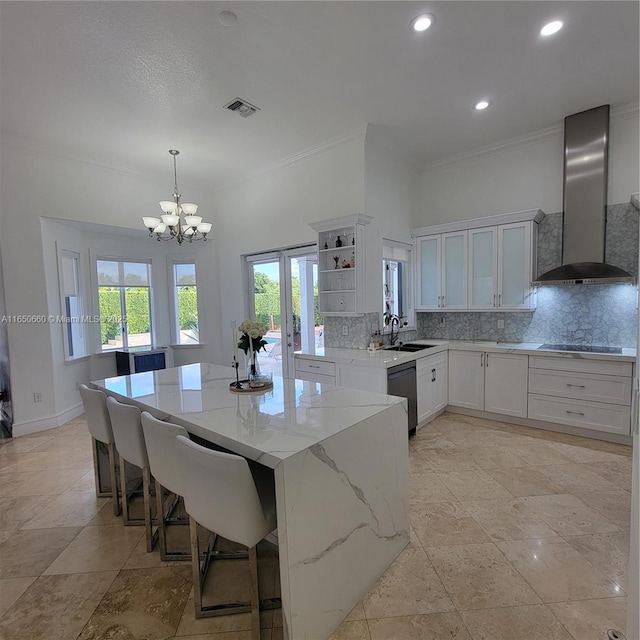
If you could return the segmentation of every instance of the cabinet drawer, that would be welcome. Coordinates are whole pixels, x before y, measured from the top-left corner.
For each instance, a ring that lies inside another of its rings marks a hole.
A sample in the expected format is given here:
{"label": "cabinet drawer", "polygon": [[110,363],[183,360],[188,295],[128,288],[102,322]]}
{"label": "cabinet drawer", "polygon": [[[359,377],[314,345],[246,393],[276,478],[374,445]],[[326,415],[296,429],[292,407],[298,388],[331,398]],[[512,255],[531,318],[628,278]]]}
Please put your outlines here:
{"label": "cabinet drawer", "polygon": [[619,362],[612,360],[599,360],[569,357],[537,356],[530,356],[529,363],[530,368],[598,374],[612,375],[632,377],[632,362]]}
{"label": "cabinet drawer", "polygon": [[307,371],[296,370],[296,378],[302,380],[309,382],[316,383],[322,383],[329,384],[335,387],[335,376],[327,375],[320,374]]}
{"label": "cabinet drawer", "polygon": [[582,399],[592,401],[618,404],[630,406],[631,402],[631,378],[618,376],[590,374],[576,372],[572,373],[557,371],[537,369],[531,369],[529,379],[529,393],[542,394],[574,399]]}
{"label": "cabinet drawer", "polygon": [[417,375],[426,370],[430,370],[438,366],[446,365],[448,360],[447,352],[443,352],[430,356],[422,357],[417,359],[416,362]]}
{"label": "cabinet drawer", "polygon": [[596,402],[570,400],[546,395],[529,394],[528,409],[528,418],[554,423],[576,426],[581,428],[625,435],[630,435],[630,407]]}
{"label": "cabinet drawer", "polygon": [[335,363],[331,362],[316,360],[296,358],[295,361],[295,368],[297,373],[298,371],[305,372],[309,372],[324,375],[335,376]]}

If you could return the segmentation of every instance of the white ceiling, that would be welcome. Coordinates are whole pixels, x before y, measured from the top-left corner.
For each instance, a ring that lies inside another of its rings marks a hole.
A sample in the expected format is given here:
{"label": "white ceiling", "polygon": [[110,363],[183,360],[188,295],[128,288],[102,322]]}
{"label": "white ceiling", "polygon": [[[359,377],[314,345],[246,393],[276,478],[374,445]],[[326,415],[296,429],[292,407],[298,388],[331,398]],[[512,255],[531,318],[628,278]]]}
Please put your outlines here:
{"label": "white ceiling", "polygon": [[[546,2],[536,1],[465,2],[0,2],[0,123],[3,134],[68,155],[154,174],[171,174],[170,148],[180,149],[179,176],[218,187],[241,179],[244,175],[372,123],[419,167],[435,160],[559,124],[566,115],[606,103],[615,107],[639,101],[639,6],[637,2]],[[238,95],[262,109],[247,120],[221,107]],[[425,10],[436,15],[436,25],[423,35],[409,32],[409,20]],[[541,25],[557,17],[566,22],[563,31],[545,40],[538,35]],[[217,17],[221,10],[233,10],[239,19],[234,26],[223,26]],[[491,97],[495,104],[485,112],[475,112],[471,105],[482,97]]]}

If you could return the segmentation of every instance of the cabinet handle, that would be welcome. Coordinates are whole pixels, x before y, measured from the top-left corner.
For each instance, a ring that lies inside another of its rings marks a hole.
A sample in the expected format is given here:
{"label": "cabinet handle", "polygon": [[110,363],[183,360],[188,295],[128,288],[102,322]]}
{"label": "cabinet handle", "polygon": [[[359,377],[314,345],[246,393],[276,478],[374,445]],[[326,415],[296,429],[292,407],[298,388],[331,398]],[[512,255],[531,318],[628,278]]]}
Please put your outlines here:
{"label": "cabinet handle", "polygon": [[311,364],[307,366],[310,368],[314,368],[318,369],[321,367],[318,365],[311,365]]}
{"label": "cabinet handle", "polygon": [[501,307],[501,294],[498,294],[498,307]]}
{"label": "cabinet handle", "polygon": [[585,387],[585,385],[578,385],[567,383],[566,384],[567,387],[580,388],[584,389]]}
{"label": "cabinet handle", "polygon": [[443,294],[442,299],[442,308],[446,307],[445,306],[445,297]]}
{"label": "cabinet handle", "polygon": [[496,294],[494,294],[493,297],[493,307],[496,307]]}
{"label": "cabinet handle", "polygon": [[441,306],[441,296],[438,296],[438,308],[441,308],[442,304]]}
{"label": "cabinet handle", "polygon": [[432,382],[435,382],[436,380],[436,370],[434,369],[432,369]]}
{"label": "cabinet handle", "polygon": [[487,352],[485,355],[485,365],[488,369],[489,363],[489,355]]}
{"label": "cabinet handle", "polygon": [[566,413],[572,415],[582,416],[582,417],[586,414],[579,412],[575,412],[567,410],[566,409]]}
{"label": "cabinet handle", "polygon": [[481,353],[481,367],[485,366],[484,365],[484,353]]}

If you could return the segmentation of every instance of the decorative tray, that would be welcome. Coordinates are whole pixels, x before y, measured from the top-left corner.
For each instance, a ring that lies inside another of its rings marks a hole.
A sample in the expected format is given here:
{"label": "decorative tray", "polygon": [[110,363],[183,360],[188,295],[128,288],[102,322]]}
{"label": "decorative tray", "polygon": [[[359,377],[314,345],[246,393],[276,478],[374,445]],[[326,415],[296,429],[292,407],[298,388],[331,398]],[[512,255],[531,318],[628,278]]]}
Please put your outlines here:
{"label": "decorative tray", "polygon": [[229,389],[231,392],[238,393],[263,392],[273,388],[273,383],[271,378],[266,378],[266,377],[261,380],[250,384],[248,379],[239,380],[241,387],[237,389],[235,381],[229,384]]}

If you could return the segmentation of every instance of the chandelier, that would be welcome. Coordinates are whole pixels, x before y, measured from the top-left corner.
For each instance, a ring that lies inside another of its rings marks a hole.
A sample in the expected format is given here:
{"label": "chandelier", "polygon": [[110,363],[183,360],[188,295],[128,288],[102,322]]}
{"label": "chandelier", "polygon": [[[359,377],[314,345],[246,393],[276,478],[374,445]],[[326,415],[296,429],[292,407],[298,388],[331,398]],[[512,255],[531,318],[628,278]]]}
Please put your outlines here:
{"label": "chandelier", "polygon": [[173,149],[168,152],[173,156],[174,174],[174,186],[173,201],[163,201],[159,203],[163,213],[161,219],[147,216],[143,217],[143,224],[149,231],[149,237],[155,237],[159,241],[168,241],[176,239],[179,245],[186,241],[190,243],[196,240],[207,240],[207,235],[211,230],[213,224],[202,222],[202,217],[195,215],[199,206],[192,203],[181,203],[177,183],[176,157],[181,152]]}

